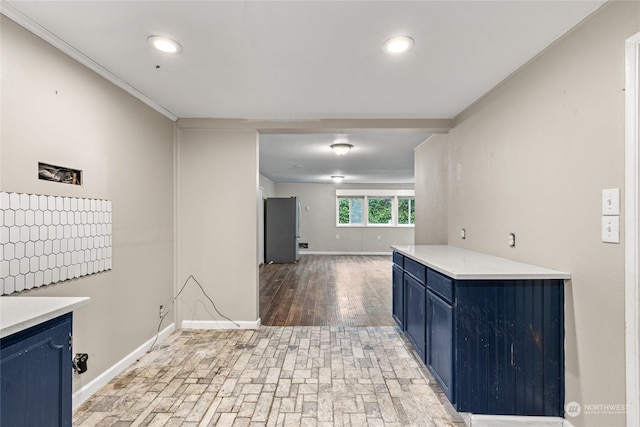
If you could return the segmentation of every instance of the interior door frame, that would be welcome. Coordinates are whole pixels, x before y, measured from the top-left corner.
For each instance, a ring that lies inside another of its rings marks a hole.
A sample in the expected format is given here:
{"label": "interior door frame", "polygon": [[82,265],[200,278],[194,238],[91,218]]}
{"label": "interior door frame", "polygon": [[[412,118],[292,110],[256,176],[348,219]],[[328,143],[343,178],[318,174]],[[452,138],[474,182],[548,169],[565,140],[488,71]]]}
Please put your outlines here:
{"label": "interior door frame", "polygon": [[640,268],[639,234],[640,228],[640,199],[639,195],[640,187],[640,116],[640,32],[626,40],[625,49],[626,68],[625,81],[625,299],[626,347],[626,392],[627,414],[626,425],[632,427],[640,425],[640,340],[638,336],[640,332],[640,295],[639,290]]}

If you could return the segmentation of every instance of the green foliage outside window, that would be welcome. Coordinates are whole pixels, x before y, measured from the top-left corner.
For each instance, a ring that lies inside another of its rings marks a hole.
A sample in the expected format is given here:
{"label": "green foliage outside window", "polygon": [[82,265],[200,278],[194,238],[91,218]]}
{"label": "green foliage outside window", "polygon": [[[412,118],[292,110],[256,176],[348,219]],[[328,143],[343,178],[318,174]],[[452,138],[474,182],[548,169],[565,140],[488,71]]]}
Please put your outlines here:
{"label": "green foliage outside window", "polygon": [[415,204],[413,198],[398,198],[398,224],[414,224],[415,214]]}
{"label": "green foliage outside window", "polygon": [[392,224],[392,200],[388,198],[368,198],[368,222],[371,224]]}
{"label": "green foliage outside window", "polygon": [[362,220],[363,198],[342,198],[342,197],[338,199],[339,201],[339,224],[362,224]]}

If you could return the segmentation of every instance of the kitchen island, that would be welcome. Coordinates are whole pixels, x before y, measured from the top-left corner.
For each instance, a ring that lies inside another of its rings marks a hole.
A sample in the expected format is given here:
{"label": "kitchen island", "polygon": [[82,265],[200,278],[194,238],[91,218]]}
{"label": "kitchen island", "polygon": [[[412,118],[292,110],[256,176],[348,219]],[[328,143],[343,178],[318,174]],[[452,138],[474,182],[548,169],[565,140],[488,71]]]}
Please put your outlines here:
{"label": "kitchen island", "polygon": [[458,411],[476,414],[562,417],[564,413],[564,282],[572,277],[568,273],[444,245],[393,245],[393,316],[450,401]]}

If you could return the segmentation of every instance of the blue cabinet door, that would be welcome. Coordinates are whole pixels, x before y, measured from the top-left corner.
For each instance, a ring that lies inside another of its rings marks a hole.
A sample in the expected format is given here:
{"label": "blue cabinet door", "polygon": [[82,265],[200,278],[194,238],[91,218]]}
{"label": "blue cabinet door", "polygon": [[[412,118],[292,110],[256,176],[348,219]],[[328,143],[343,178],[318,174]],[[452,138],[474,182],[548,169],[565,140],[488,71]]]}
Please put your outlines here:
{"label": "blue cabinet door", "polygon": [[405,330],[404,313],[404,295],[403,272],[402,268],[394,264],[392,272],[392,313],[393,317],[402,330]]}
{"label": "blue cabinet door", "polygon": [[0,342],[0,425],[5,426],[35,427],[48,426],[71,426],[72,421],[71,398],[72,387],[71,383],[72,369],[70,338],[72,327],[71,313],[57,318],[4,338]]}
{"label": "blue cabinet door", "polygon": [[454,402],[453,371],[453,307],[431,291],[427,290],[427,311],[428,315],[427,326],[427,340],[426,344],[427,352],[427,366],[451,402]]}
{"label": "blue cabinet door", "polygon": [[426,292],[425,285],[419,282],[405,272],[404,277],[406,334],[409,339],[422,360],[425,361],[426,310]]}

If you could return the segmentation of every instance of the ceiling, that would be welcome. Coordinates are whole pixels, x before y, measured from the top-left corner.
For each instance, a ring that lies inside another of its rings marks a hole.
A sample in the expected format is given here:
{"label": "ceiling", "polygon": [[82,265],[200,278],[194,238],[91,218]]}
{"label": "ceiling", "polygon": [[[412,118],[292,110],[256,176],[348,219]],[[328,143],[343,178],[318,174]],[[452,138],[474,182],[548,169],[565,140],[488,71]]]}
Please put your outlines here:
{"label": "ceiling", "polygon": [[[437,119],[455,116],[604,3],[598,0],[556,1],[230,1],[2,1],[2,12],[114,81],[171,118],[235,118],[255,120],[380,119]],[[321,137],[281,135],[271,135],[260,150],[296,143],[296,148],[263,155],[263,165],[275,179],[308,179],[274,167],[302,163],[301,158],[312,154]],[[395,149],[380,155],[406,157],[413,142],[383,132],[374,139],[370,133],[357,135],[361,155],[383,147],[382,135],[390,136],[386,143]],[[401,33],[415,38],[415,47],[407,55],[389,56],[380,47],[385,40]],[[177,57],[153,51],[145,41],[149,35],[165,35],[178,41],[184,49]],[[343,159],[345,170],[386,170],[379,177],[391,171],[373,163],[363,166],[355,151]],[[307,164],[314,175],[328,175],[331,163],[323,174],[315,160]],[[398,179],[406,174],[406,164],[398,158],[398,175],[389,179]],[[288,162],[280,157],[296,154]],[[304,154],[301,145],[308,146]]]}
{"label": "ceiling", "polygon": [[[412,183],[414,179],[414,168],[413,149],[430,136],[426,134],[412,133],[378,133],[326,134],[261,134],[260,139],[260,155],[261,173],[277,183],[284,182],[314,183],[319,182],[331,182],[331,175],[345,176],[345,182],[370,183]],[[350,152],[343,156],[336,155],[329,146],[337,139],[345,139],[354,146]]]}

